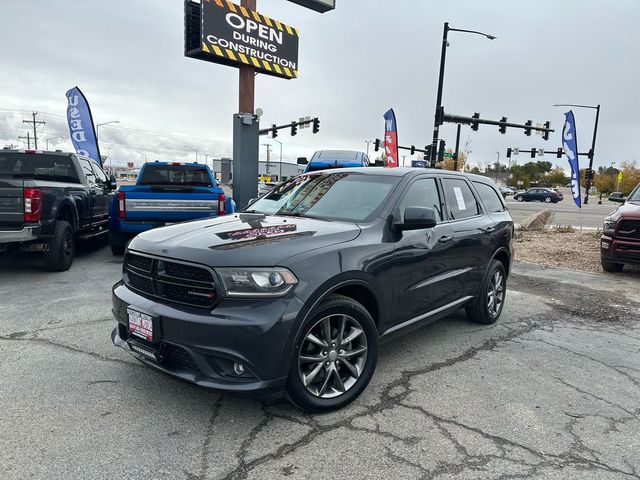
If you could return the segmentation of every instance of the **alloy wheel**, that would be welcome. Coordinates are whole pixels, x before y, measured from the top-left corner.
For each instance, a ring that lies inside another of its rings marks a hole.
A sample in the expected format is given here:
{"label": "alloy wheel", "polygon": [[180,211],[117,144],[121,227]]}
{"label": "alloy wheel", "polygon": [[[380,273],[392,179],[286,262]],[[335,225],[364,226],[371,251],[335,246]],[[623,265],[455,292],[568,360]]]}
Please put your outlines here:
{"label": "alloy wheel", "polygon": [[358,321],[349,315],[336,314],[326,316],[319,320],[309,328],[302,342],[298,355],[298,372],[303,385],[307,391],[316,397],[325,399],[334,398],[343,394],[355,385],[365,366],[367,358],[367,342],[366,335],[362,326]]}
{"label": "alloy wheel", "polygon": [[495,271],[492,276],[489,285],[487,292],[487,306],[489,314],[493,317],[496,317],[501,311],[504,299],[505,289],[505,283],[503,274],[499,271]]}

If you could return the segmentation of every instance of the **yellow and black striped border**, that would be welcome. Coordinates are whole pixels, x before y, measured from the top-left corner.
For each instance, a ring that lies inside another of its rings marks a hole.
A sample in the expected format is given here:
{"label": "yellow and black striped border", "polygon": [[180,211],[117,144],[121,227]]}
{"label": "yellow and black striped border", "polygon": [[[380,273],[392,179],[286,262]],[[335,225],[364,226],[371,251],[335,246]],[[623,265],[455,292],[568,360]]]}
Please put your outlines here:
{"label": "yellow and black striped border", "polygon": [[[298,78],[298,71],[272,63],[240,53],[236,53],[229,49],[222,48],[216,45],[208,45],[203,42],[202,47],[202,51],[236,62],[240,62],[268,72],[277,74],[289,78]],[[228,0],[206,0],[207,3],[213,3],[219,7],[226,9],[234,13],[238,13],[257,22],[279,30],[280,31],[299,38],[299,33],[297,29],[265,15],[236,4]]]}

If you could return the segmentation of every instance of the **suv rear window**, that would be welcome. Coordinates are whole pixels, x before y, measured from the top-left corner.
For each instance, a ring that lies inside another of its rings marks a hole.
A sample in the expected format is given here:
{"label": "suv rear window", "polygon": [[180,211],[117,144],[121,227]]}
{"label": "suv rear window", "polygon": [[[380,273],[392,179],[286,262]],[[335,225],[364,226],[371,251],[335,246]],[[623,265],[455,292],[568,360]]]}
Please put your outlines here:
{"label": "suv rear window", "polygon": [[451,219],[456,220],[472,217],[479,214],[479,208],[476,200],[469,186],[465,180],[459,179],[444,178],[442,181],[445,197]]}
{"label": "suv rear window", "polygon": [[139,181],[139,185],[174,185],[197,186],[203,186],[207,187],[212,186],[211,181],[206,169],[204,167],[194,166],[170,165],[146,165]]}
{"label": "suv rear window", "polygon": [[76,169],[70,156],[33,153],[11,152],[4,152],[0,151],[0,175],[9,175],[15,178],[26,178],[55,181],[74,183],[79,183],[79,178]]}
{"label": "suv rear window", "polygon": [[489,212],[503,212],[505,209],[500,195],[489,185],[479,182],[473,182],[477,192],[482,200],[488,211]]}

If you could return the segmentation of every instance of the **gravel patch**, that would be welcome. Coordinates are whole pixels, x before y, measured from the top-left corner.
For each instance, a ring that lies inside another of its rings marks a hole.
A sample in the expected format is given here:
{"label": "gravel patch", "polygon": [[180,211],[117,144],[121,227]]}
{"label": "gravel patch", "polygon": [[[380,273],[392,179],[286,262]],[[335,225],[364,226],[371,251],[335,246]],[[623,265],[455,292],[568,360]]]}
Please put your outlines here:
{"label": "gravel patch", "polygon": [[[600,260],[599,244],[600,232],[596,231],[581,232],[577,231],[568,231],[548,230],[544,231],[516,231],[515,240],[516,261],[538,264],[547,267],[557,267],[596,273],[603,273]],[[640,268],[633,266],[625,266],[624,273],[615,275],[622,275],[640,278]]]}

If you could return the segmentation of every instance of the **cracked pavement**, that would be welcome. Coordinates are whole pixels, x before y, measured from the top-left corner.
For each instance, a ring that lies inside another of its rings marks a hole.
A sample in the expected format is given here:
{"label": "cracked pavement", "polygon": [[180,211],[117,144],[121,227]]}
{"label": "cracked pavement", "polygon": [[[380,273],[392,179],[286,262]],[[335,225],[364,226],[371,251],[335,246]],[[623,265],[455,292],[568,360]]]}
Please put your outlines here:
{"label": "cracked pavement", "polygon": [[110,287],[119,277],[121,259],[99,245],[84,248],[70,272],[55,274],[42,271],[37,254],[0,258],[0,478],[73,479],[324,479],[328,478],[471,479],[540,478],[549,479],[640,479],[640,278],[579,274],[518,264],[510,278],[506,307],[499,324],[492,326],[471,325],[461,312],[412,333],[383,343],[377,370],[368,389],[349,407],[326,415],[307,415],[284,401],[264,403],[255,399],[218,395],[147,369],[111,343]]}

